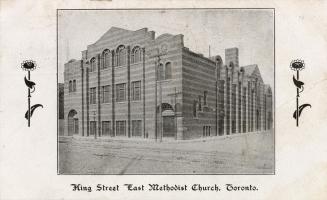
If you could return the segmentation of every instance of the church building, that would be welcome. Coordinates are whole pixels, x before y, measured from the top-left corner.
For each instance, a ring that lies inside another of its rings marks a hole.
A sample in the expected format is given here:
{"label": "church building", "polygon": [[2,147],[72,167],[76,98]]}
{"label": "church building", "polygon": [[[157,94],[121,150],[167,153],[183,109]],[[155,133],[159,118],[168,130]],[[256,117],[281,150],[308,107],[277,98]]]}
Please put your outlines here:
{"label": "church building", "polygon": [[180,140],[227,135],[269,130],[273,128],[273,110],[272,91],[270,86],[264,83],[258,65],[239,66],[239,53],[237,48],[226,48],[224,61],[219,55],[209,58],[194,52],[184,46],[183,35],[162,34],[156,38],[154,31],[150,31],[146,28],[134,31],[112,27],[94,43],[89,45],[82,53],[80,60],[70,60],[64,67],[64,136],[77,136],[98,138],[103,137],[121,137],[163,140],[171,139]]}

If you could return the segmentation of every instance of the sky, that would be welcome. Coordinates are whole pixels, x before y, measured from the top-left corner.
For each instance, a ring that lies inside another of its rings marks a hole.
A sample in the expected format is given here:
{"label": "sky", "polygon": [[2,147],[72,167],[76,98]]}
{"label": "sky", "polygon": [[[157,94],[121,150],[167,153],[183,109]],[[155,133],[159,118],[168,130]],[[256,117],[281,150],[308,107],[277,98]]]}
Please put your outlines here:
{"label": "sky", "polygon": [[196,53],[201,53],[208,58],[210,45],[210,55],[220,55],[225,61],[225,49],[235,47],[239,48],[239,64],[242,66],[253,64],[257,64],[265,83],[270,84],[272,88],[274,84],[274,15],[273,10],[265,9],[196,9],[190,10],[186,10],[59,10],[58,17],[58,74],[59,82],[63,82],[63,78],[64,64],[71,59],[81,59],[81,51],[85,50],[89,44],[91,44],[98,40],[103,34],[113,26],[130,30],[138,30],[142,28],[147,28],[156,32],[156,37],[165,33],[184,35],[184,45]]}

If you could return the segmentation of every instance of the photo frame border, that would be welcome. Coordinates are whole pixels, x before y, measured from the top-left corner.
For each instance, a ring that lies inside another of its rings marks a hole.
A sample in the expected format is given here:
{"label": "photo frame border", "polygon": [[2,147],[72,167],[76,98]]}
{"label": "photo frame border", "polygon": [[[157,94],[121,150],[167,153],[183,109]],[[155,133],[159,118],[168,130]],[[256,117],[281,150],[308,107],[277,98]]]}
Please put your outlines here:
{"label": "photo frame border", "polygon": [[172,176],[187,175],[201,175],[199,176],[208,175],[258,175],[267,176],[276,175],[276,114],[275,116],[276,110],[276,52],[276,22],[275,18],[276,14],[275,12],[275,8],[268,7],[248,8],[237,7],[221,8],[187,8],[166,8],[112,8],[108,9],[104,8],[94,9],[73,8],[69,9],[63,9],[57,8],[56,11],[56,53],[57,69],[56,67],[57,72],[56,76],[57,100],[57,114],[56,118],[57,126],[57,136],[56,145],[57,151],[56,149],[57,154],[56,159],[57,157],[57,175],[62,175],[66,176],[75,175],[93,176],[104,175],[121,175],[119,174],[102,174],[98,173],[90,174],[77,173],[71,174],[67,174],[59,173],[59,118],[58,120],[59,112],[59,102],[58,79],[59,65],[58,52],[59,54],[58,45],[58,21],[59,11],[72,10],[81,10],[86,11],[93,10],[91,11],[98,10],[141,10],[139,11],[146,10],[206,10],[273,10],[273,59],[274,70],[273,77],[274,82],[273,106],[273,140],[274,146],[273,144],[274,157],[273,155],[274,160],[273,173],[266,174],[254,173],[201,173],[193,174],[187,173],[183,174],[177,173],[166,174],[162,173],[158,174],[159,173],[148,173],[144,174],[140,173],[138,174],[134,173],[128,174],[121,174],[122,176],[135,175],[168,175]]}

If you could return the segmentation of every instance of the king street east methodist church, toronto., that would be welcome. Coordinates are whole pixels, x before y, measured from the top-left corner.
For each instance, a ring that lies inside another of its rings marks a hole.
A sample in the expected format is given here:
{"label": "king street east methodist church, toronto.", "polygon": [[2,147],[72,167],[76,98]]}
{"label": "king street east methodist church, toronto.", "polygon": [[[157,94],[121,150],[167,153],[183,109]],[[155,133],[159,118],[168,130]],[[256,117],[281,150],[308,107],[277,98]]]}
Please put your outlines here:
{"label": "king street east methodist church, toronto.", "polygon": [[264,83],[257,65],[239,66],[238,49],[234,48],[225,49],[225,61],[218,55],[207,58],[200,54],[193,52],[184,45],[182,34],[177,35],[165,34],[155,37],[155,32],[144,28],[134,31],[112,27],[97,41],[93,44],[88,45],[86,50],[82,51],[82,60],[70,60],[64,67],[63,101],[64,105],[63,119],[59,121],[60,128],[59,135],[72,136],[76,135],[86,137],[123,137],[166,140],[164,139],[183,140],[204,137],[219,136],[267,130],[272,129],[273,120],[272,99],[272,90],[270,86]]}

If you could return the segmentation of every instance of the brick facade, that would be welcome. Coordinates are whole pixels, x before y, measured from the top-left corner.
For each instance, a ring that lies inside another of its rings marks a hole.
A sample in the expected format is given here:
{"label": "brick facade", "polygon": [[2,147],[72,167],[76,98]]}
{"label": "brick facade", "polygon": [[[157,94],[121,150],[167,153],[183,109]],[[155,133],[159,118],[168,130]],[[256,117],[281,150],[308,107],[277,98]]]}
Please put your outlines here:
{"label": "brick facade", "polygon": [[81,60],[72,60],[65,64],[64,79],[64,106],[65,128],[64,135],[76,135],[94,137],[136,137],[154,139],[187,139],[240,133],[272,129],[272,97],[271,88],[263,82],[257,65],[239,67],[238,48],[226,49],[225,65],[219,55],[209,58],[193,52],[183,45],[183,35],[162,34],[155,39],[155,33],[145,28],[135,31],[131,31],[113,27],[93,44],[87,46],[87,50],[83,51]]}

